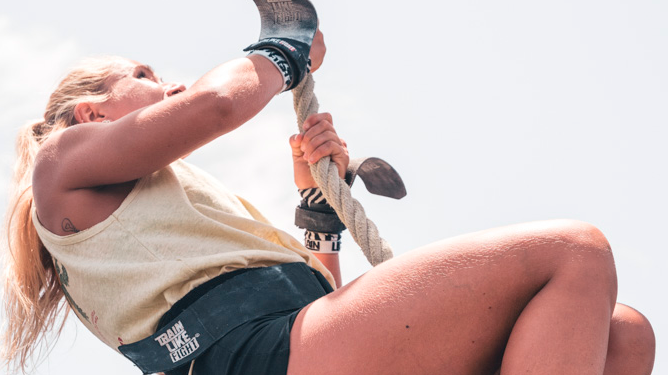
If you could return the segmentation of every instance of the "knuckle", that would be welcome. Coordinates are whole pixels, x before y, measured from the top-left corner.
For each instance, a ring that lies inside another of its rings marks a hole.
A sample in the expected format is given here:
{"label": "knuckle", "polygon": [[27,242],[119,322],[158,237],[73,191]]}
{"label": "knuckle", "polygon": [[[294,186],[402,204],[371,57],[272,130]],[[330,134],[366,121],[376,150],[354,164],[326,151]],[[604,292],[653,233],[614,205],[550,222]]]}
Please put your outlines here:
{"label": "knuckle", "polygon": [[331,140],[328,140],[325,145],[326,145],[328,151],[331,152],[335,152],[340,145],[338,145],[335,141]]}
{"label": "knuckle", "polygon": [[314,149],[310,143],[303,148],[303,152],[306,154],[309,154],[313,152],[314,150]]}
{"label": "knuckle", "polygon": [[303,136],[302,145],[307,145],[312,142],[312,139],[314,135],[314,134],[309,128],[309,131],[305,132]]}

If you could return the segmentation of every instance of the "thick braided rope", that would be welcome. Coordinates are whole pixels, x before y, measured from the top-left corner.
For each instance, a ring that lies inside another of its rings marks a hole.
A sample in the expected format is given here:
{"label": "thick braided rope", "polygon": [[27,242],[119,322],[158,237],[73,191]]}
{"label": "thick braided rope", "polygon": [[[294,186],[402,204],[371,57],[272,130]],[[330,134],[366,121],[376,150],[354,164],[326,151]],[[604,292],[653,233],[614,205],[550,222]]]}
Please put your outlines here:
{"label": "thick braided rope", "polygon": [[[349,186],[340,177],[335,163],[331,161],[329,157],[325,157],[309,167],[315,181],[320,188],[325,198],[334,209],[342,221],[350,231],[353,238],[360,247],[370,263],[374,266],[392,258],[393,254],[389,243],[380,237],[377,228],[373,222],[367,218],[362,205],[352,197]],[[311,74],[308,74],[302,82],[293,90],[294,106],[297,115],[299,130],[303,132],[303,123],[309,115],[317,113],[319,106],[318,101],[313,92],[314,86],[314,81]]]}

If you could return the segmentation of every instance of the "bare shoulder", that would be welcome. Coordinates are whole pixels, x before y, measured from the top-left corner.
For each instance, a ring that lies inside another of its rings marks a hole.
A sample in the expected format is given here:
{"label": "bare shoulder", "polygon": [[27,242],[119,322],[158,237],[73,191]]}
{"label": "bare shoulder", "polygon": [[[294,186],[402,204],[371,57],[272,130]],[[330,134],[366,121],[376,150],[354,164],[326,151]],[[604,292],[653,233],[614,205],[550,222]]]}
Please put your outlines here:
{"label": "bare shoulder", "polygon": [[62,143],[72,143],[71,138],[78,132],[74,131],[75,127],[65,129],[55,132],[46,139],[35,156],[32,179],[32,188],[34,200],[39,207],[46,206],[45,202],[52,202],[71,189],[65,181],[64,172],[68,167],[68,159],[66,153],[68,146]]}
{"label": "bare shoulder", "polygon": [[63,171],[67,169],[70,161],[67,153],[73,153],[73,149],[80,140],[85,138],[86,133],[90,133],[86,124],[82,124],[64,129],[53,133],[44,141],[35,157],[33,176],[33,191],[56,188],[60,185],[68,185],[60,178],[64,175]]}
{"label": "bare shoulder", "polygon": [[71,131],[78,127],[72,127],[54,134],[45,142],[36,156],[33,174],[33,197],[40,223],[52,233],[63,236],[72,234],[82,230],[87,229],[109,217],[121,204],[135,185],[135,181],[84,188],[72,188],[63,178],[66,169],[77,167],[68,164],[68,156],[65,151],[70,149],[77,138],[85,135],[86,131],[84,127]]}

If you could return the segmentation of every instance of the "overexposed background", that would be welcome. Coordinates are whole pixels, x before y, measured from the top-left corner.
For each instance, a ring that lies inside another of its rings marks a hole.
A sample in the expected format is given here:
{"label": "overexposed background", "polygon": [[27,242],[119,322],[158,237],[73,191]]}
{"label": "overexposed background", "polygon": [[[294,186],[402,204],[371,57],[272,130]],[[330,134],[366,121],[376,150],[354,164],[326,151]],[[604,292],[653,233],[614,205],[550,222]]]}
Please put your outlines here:
{"label": "overexposed background", "polygon": [[[437,239],[496,226],[539,219],[574,218],[592,222],[607,234],[615,252],[619,277],[619,301],[639,308],[653,323],[658,342],[655,374],[668,373],[668,349],[663,340],[668,333],[666,292],[667,250],[668,175],[666,171],[668,129],[668,3],[660,1],[564,0],[556,3],[525,0],[456,2],[417,0],[409,2],[363,2],[356,0],[314,0],[328,47],[326,62],[316,76],[316,91],[323,111],[332,112],[339,132],[348,143],[352,157],[377,156],[391,162],[404,178],[409,196],[399,201],[370,196],[359,183],[352,191],[398,254]],[[166,80],[190,84],[215,65],[245,54],[240,50],[258,38],[259,18],[251,0],[175,2],[117,0],[113,2],[63,0],[56,2],[5,2],[0,9],[0,198],[0,209],[5,212],[16,130],[26,121],[41,116],[49,94],[70,66],[87,55],[117,54],[150,64]],[[212,173],[232,189],[258,206],[274,224],[300,237],[301,233],[291,224],[298,199],[292,180],[288,137],[297,131],[290,94],[281,94],[253,121],[194,153],[189,160]],[[38,368],[36,374],[140,374],[126,359],[102,345],[72,316],[54,351]],[[342,255],[345,281],[351,281],[370,267],[348,235]]]}

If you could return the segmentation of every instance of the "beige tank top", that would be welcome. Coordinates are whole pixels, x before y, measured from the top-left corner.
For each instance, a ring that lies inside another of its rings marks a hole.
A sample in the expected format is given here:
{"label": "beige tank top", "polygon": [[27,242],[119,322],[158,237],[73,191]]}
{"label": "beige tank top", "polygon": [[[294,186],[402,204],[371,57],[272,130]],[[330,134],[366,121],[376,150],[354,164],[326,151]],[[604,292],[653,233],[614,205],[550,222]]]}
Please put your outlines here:
{"label": "beige tank top", "polygon": [[301,243],[286,233],[275,228],[248,202],[232,194],[210,175],[180,160],[167,167],[141,179],[115,212],[105,220],[86,230],[67,236],[57,236],[41,225],[33,209],[33,219],[39,236],[52,256],[67,299],[79,318],[92,333],[115,350],[121,345],[138,341],[154,333],[160,318],[177,301],[195,287],[221,274],[242,268],[260,267],[292,262],[304,262],[323,273],[329,282],[334,286],[333,276]]}

